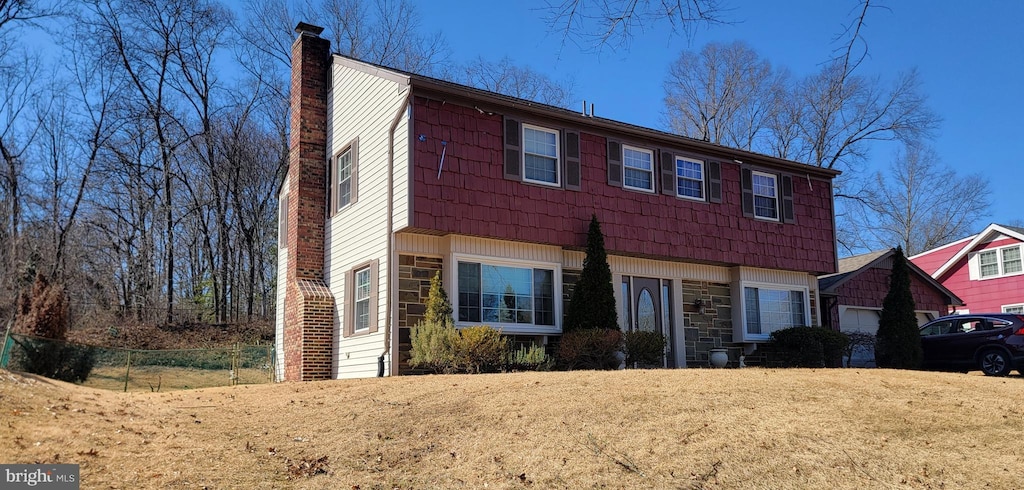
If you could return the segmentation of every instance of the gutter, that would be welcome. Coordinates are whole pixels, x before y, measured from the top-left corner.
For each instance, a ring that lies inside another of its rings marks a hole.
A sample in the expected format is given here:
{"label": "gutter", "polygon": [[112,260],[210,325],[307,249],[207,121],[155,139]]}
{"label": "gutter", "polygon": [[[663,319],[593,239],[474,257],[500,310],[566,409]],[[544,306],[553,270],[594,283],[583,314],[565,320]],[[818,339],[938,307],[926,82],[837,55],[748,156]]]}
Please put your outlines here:
{"label": "gutter", "polygon": [[412,87],[407,85],[405,96],[401,105],[393,120],[388,132],[388,162],[387,185],[387,211],[386,226],[388,235],[387,252],[387,263],[386,272],[387,276],[386,297],[385,301],[386,307],[384,342],[384,348],[378,359],[378,366],[377,377],[383,377],[385,370],[385,358],[390,352],[390,348],[392,324],[392,298],[394,262],[395,236],[393,231],[394,191],[393,185],[394,177],[394,147],[395,141],[394,134],[397,127],[408,108],[412,97]]}

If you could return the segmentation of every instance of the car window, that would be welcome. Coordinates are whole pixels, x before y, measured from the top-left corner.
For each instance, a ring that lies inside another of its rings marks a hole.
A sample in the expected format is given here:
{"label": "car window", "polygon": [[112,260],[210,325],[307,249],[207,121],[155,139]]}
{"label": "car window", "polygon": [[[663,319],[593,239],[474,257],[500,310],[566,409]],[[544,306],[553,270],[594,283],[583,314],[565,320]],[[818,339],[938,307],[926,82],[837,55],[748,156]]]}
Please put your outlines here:
{"label": "car window", "polygon": [[969,333],[980,330],[986,330],[985,323],[983,320],[977,319],[965,319],[954,323],[954,328],[950,333]]}
{"label": "car window", "polygon": [[953,327],[953,322],[948,320],[937,321],[923,327],[920,331],[920,335],[923,336],[940,335],[949,333]]}

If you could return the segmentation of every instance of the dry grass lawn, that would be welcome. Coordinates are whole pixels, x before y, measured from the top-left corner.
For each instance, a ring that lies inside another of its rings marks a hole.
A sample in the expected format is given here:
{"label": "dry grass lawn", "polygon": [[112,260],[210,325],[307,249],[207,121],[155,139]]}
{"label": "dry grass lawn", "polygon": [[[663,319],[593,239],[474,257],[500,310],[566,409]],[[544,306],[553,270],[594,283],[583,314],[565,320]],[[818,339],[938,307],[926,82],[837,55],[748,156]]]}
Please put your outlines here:
{"label": "dry grass lawn", "polygon": [[892,370],[653,370],[414,377],[227,387],[165,393],[119,393],[0,371],[0,463],[56,462],[81,464],[82,488],[717,488],[1020,488],[1024,483],[1024,379]]}

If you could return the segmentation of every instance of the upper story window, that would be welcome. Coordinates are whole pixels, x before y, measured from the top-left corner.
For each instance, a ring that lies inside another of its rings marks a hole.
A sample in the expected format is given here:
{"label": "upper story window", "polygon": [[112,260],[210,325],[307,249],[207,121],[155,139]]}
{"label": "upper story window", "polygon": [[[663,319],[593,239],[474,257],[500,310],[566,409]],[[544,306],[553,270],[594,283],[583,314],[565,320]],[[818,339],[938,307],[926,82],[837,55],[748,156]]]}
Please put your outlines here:
{"label": "upper story window", "polygon": [[704,162],[687,158],[676,157],[676,178],[677,196],[682,197],[700,200],[705,200],[704,191],[705,185],[704,166]]}
{"label": "upper story window", "polygon": [[623,161],[623,185],[629,188],[653,192],[654,188],[653,151],[622,145]]}
{"label": "upper story window", "polygon": [[1024,314],[1024,304],[1018,304],[1014,305],[1006,305],[1002,306],[1002,313],[1009,313]]}
{"label": "upper story window", "polygon": [[523,177],[525,181],[551,185],[560,185],[559,140],[559,131],[523,124]]}
{"label": "upper story window", "polygon": [[357,195],[358,157],[357,138],[348,145],[334,157],[331,171],[329,208],[332,215],[355,202]]}
{"label": "upper story window", "polygon": [[556,326],[556,269],[496,263],[488,263],[459,259],[457,278],[457,318],[459,322],[485,323],[510,332],[553,331]]}
{"label": "upper story window", "polygon": [[1011,246],[987,250],[978,253],[979,274],[982,279],[993,278],[1008,275],[1018,274],[1022,272],[1022,261],[1020,245],[1013,245]]}
{"label": "upper story window", "polygon": [[352,153],[350,148],[339,156],[337,160],[338,194],[338,199],[337,208],[340,209],[351,203],[352,175]]}
{"label": "upper story window", "polygon": [[754,216],[758,218],[774,220],[778,220],[778,197],[777,178],[775,175],[754,171],[752,175],[754,202]]}

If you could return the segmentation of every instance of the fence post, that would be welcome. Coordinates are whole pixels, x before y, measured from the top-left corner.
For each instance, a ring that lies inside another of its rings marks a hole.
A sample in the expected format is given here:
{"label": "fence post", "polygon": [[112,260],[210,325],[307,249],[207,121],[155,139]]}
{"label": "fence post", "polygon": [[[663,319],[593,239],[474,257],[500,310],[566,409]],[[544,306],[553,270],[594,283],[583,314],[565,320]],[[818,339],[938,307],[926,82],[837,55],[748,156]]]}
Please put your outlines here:
{"label": "fence post", "polygon": [[6,369],[8,365],[10,356],[10,352],[13,345],[8,345],[11,341],[10,334],[13,324],[13,318],[8,323],[5,332],[2,345],[0,345],[0,369]]}
{"label": "fence post", "polygon": [[231,354],[231,370],[230,385],[234,386],[238,384],[240,358],[239,343],[235,342]]}
{"label": "fence post", "polygon": [[131,359],[131,350],[127,350],[126,372],[125,377],[124,392],[128,392],[128,385],[130,373]]}

